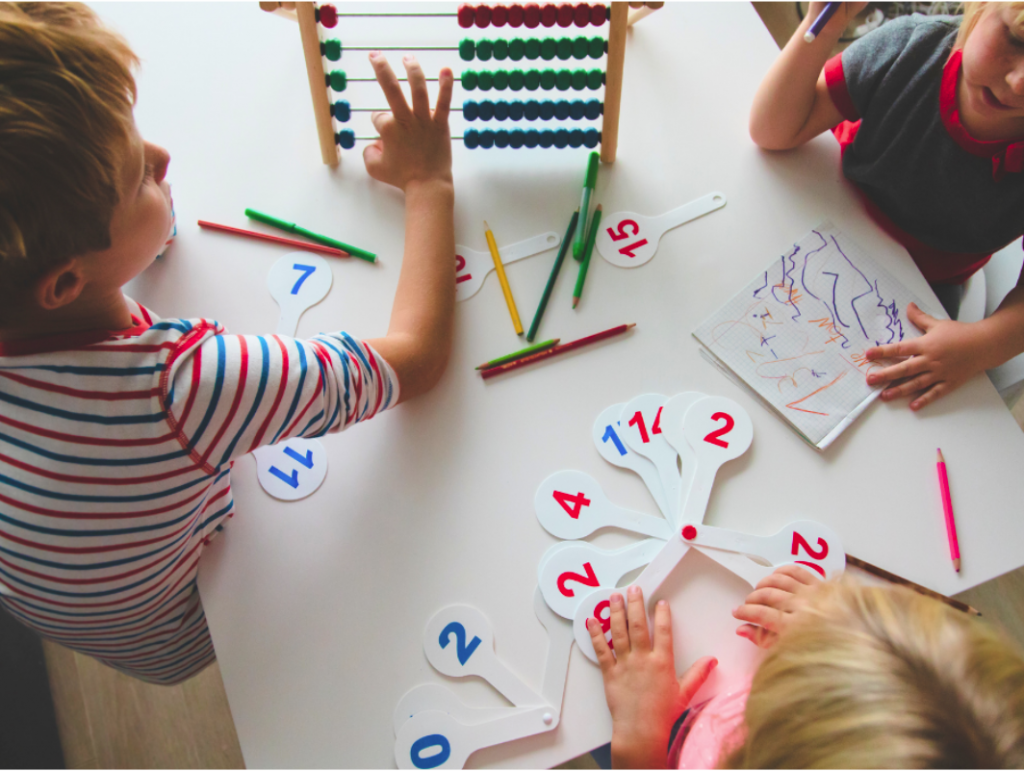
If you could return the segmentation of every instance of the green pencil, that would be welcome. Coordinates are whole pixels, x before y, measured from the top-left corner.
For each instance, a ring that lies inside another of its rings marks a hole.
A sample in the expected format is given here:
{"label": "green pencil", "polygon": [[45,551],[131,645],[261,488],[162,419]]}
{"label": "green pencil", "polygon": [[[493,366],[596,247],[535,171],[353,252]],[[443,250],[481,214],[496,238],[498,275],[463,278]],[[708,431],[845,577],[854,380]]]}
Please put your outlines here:
{"label": "green pencil", "polygon": [[376,255],[372,253],[305,229],[293,223],[285,221],[250,208],[246,208],[244,214],[248,217],[288,232],[296,233],[316,242],[347,251],[352,256],[371,262],[376,262]]}
{"label": "green pencil", "polygon": [[566,253],[572,241],[573,234],[577,227],[579,216],[578,208],[572,217],[551,272],[526,338],[527,342],[533,342],[537,333],[540,322],[553,289],[554,284],[563,262]]}
{"label": "green pencil", "polygon": [[573,309],[577,307],[583,288],[596,238],[596,234],[599,226],[602,214],[602,205],[599,204],[596,208],[594,213],[592,222],[588,233],[582,261],[579,270],[573,296]]}
{"label": "green pencil", "polygon": [[560,342],[560,338],[549,340],[497,358],[476,367],[477,370],[483,370],[488,369],[494,366],[518,359],[530,354],[538,352],[555,346]]}
{"label": "green pencil", "polygon": [[585,178],[580,207],[581,217],[580,227],[576,233],[573,246],[573,257],[578,261],[582,260],[584,248],[584,238],[588,221],[590,199],[596,186],[600,153],[594,151],[589,155],[587,172]]}

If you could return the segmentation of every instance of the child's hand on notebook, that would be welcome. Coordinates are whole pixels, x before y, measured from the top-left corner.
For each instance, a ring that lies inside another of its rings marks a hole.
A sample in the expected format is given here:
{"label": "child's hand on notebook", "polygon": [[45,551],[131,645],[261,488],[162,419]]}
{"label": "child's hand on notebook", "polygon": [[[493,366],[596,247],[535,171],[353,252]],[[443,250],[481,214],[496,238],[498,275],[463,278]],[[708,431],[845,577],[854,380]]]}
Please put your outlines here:
{"label": "child's hand on notebook", "polygon": [[806,595],[821,583],[820,579],[805,569],[796,565],[784,565],[760,581],[755,589],[733,613],[734,618],[746,622],[737,629],[737,634],[764,649],[772,647],[798,611],[806,604]]}
{"label": "child's hand on notebook", "polygon": [[907,317],[925,333],[920,337],[866,350],[866,357],[869,361],[904,358],[900,363],[871,372],[866,378],[869,386],[904,381],[891,385],[882,392],[881,399],[889,401],[905,396],[914,396],[909,407],[915,411],[953,391],[979,372],[1001,363],[998,353],[992,350],[995,339],[983,329],[983,323],[964,323],[931,317],[911,302],[907,308]]}

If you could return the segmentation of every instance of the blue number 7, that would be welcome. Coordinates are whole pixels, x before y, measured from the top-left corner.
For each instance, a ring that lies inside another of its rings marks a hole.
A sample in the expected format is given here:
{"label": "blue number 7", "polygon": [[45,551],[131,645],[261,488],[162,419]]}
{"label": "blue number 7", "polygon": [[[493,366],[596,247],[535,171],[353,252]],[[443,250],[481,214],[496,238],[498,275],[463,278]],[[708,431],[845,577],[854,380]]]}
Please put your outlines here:
{"label": "blue number 7", "polygon": [[302,285],[306,279],[316,271],[316,266],[293,264],[293,269],[302,271],[303,275],[299,278],[291,290],[291,294],[297,295]]}

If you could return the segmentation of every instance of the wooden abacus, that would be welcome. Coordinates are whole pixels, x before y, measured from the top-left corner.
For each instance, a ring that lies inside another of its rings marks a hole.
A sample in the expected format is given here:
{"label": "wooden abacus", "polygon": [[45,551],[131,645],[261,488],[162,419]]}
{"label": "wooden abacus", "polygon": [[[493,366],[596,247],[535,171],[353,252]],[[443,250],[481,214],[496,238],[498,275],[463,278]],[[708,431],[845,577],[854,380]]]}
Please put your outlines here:
{"label": "wooden abacus", "polygon": [[[461,107],[453,106],[467,121],[512,120],[601,121],[601,129],[469,129],[458,137],[468,148],[601,147],[601,161],[612,164],[616,156],[627,28],[665,3],[621,2],[590,4],[461,5],[455,13],[341,13],[332,5],[317,6],[311,2],[262,2],[262,9],[288,13],[292,6],[299,25],[323,163],[335,167],[340,159],[338,148],[351,149],[358,140],[376,140],[376,136],[359,137],[350,129],[335,131],[334,122],[347,123],[353,112],[370,111],[376,108],[352,107],[346,100],[331,101],[331,93],[345,92],[350,82],[372,81],[376,78],[351,78],[342,70],[325,71],[323,60],[340,61],[343,50],[454,51],[463,62],[539,60],[598,60],[606,56],[606,69],[464,69],[455,77],[464,92],[517,90],[604,90],[604,99],[544,100],[463,99]],[[500,39],[463,39],[457,47],[389,46],[375,48],[346,47],[337,39],[322,40],[318,28],[333,29],[341,16],[455,18],[462,29],[495,27],[570,28],[602,27],[609,22],[609,37],[593,36]]]}

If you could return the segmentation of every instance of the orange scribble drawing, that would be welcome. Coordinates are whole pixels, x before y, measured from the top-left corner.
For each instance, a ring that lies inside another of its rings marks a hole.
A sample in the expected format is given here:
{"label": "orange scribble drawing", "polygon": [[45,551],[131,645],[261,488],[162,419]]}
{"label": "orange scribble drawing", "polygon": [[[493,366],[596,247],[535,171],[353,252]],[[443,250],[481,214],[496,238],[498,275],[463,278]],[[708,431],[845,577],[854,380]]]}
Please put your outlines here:
{"label": "orange scribble drawing", "polygon": [[827,389],[846,376],[847,372],[843,372],[832,381],[824,386],[819,388],[802,398],[789,403],[785,407],[806,413],[827,416],[829,413],[820,412],[811,410],[794,406]]}
{"label": "orange scribble drawing", "polygon": [[756,363],[753,357],[756,356],[764,358],[764,354],[759,353],[754,351],[747,350],[746,353],[752,362]]}

